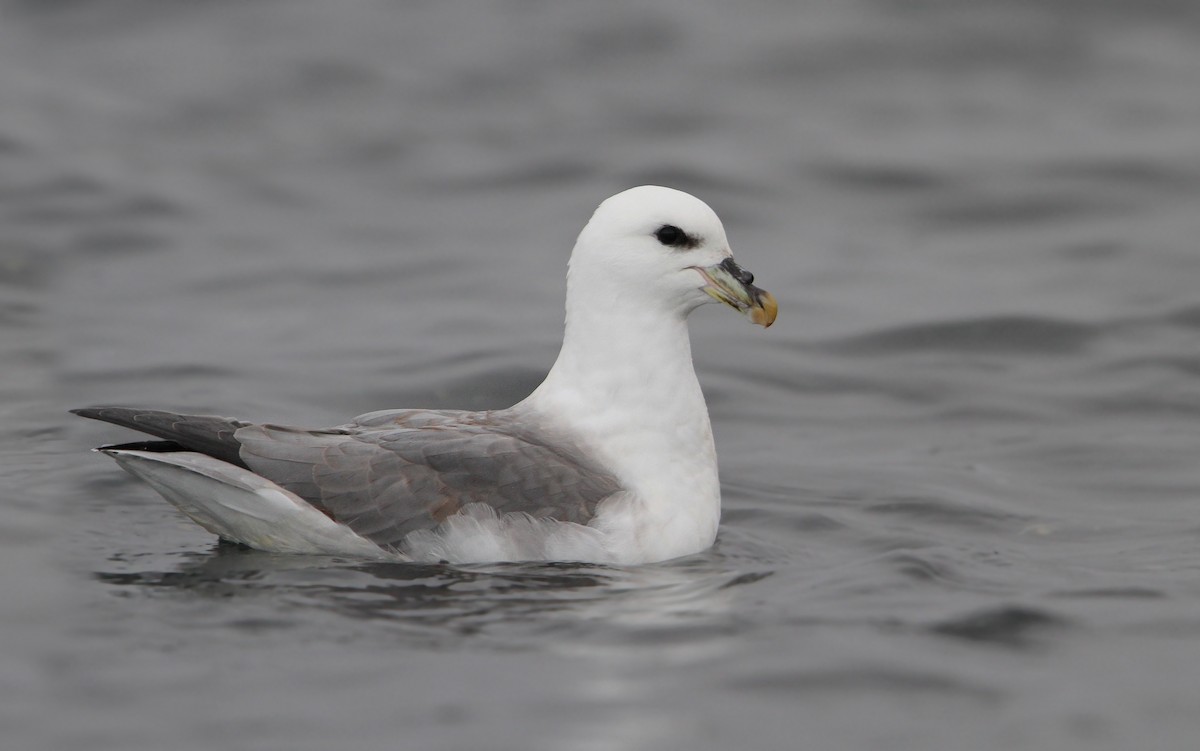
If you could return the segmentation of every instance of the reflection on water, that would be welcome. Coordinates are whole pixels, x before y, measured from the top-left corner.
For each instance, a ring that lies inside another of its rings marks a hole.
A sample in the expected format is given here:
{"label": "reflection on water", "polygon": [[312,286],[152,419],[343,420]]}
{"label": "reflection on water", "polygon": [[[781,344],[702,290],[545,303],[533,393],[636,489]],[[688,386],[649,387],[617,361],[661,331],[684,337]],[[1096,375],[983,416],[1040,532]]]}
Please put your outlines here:
{"label": "reflection on water", "polygon": [[605,643],[661,643],[692,640],[734,630],[737,622],[730,589],[760,581],[772,572],[737,573],[717,554],[659,565],[627,568],[561,563],[504,564],[468,566],[363,563],[315,556],[291,556],[265,553],[222,543],[209,554],[168,570],[137,570],[138,559],[123,562],[122,571],[99,571],[94,576],[99,582],[151,593],[158,589],[175,590],[200,598],[252,603],[282,599],[292,604],[292,613],[265,621],[235,617],[228,625],[236,629],[303,628],[307,610],[317,610],[358,621],[379,621],[393,636],[416,644],[447,648],[469,639],[477,644],[494,638],[511,649],[530,639],[536,644],[557,633],[562,641],[586,638],[593,649]]}

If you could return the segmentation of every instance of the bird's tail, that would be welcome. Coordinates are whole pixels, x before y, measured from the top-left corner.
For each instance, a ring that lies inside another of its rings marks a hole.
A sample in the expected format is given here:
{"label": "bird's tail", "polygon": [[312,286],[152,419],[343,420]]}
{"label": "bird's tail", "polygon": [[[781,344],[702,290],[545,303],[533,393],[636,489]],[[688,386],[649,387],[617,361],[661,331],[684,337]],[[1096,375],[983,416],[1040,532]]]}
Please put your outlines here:
{"label": "bird's tail", "polygon": [[144,481],[200,526],[224,539],[269,552],[343,555],[359,558],[392,559],[396,556],[353,532],[349,527],[334,521],[299,497],[270,481],[245,469],[197,452],[140,450],[126,447],[107,447],[96,450],[111,457],[127,471]]}

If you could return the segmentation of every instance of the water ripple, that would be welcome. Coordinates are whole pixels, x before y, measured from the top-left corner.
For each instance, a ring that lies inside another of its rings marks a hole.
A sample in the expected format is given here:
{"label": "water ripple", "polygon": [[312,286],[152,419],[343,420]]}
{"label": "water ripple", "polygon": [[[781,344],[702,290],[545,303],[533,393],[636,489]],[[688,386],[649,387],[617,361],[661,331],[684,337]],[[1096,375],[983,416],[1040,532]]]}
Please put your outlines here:
{"label": "water ripple", "polygon": [[1058,630],[1070,625],[1069,619],[1041,609],[1015,605],[984,608],[937,622],[926,627],[931,633],[965,640],[1013,647],[1028,646],[1034,638],[1050,630]]}
{"label": "water ripple", "polygon": [[1028,517],[986,509],[976,505],[968,505],[958,502],[926,496],[892,496],[863,507],[867,513],[907,518],[921,525],[936,524],[979,532],[1010,532],[1028,525],[1032,520]]}
{"label": "water ripple", "polygon": [[1180,308],[1167,314],[1164,319],[1166,322],[1180,326],[1192,328],[1200,328],[1200,304]]}
{"label": "water ripple", "polygon": [[930,225],[943,229],[959,229],[974,230],[978,228],[1024,226],[1080,219],[1106,217],[1135,211],[1136,205],[1131,202],[1091,195],[1052,194],[1046,195],[1024,195],[960,197],[944,200],[919,212],[919,217]]}
{"label": "water ripple", "polygon": [[914,352],[945,351],[979,353],[1044,355],[1061,355],[1076,354],[1088,346],[1100,333],[1096,326],[1078,322],[1044,317],[1008,315],[966,320],[941,321],[906,325],[890,329],[851,336],[825,342],[821,346],[824,350],[849,355],[899,354]]}
{"label": "water ripple", "polygon": [[817,178],[835,187],[862,192],[901,193],[926,192],[952,189],[956,181],[951,177],[930,168],[905,165],[901,166],[882,164],[860,164],[848,162],[828,162],[813,165],[806,170],[815,174]]}
{"label": "water ripple", "polygon": [[901,692],[931,693],[948,697],[990,703],[1002,698],[1003,692],[990,687],[964,681],[946,674],[881,667],[851,667],[842,669],[819,669],[784,672],[767,672],[730,681],[728,685],[738,690],[811,694],[847,694],[860,695],[865,692],[881,691],[886,693]]}
{"label": "water ripple", "polygon": [[138,588],[146,592],[181,590],[208,597],[239,597],[251,604],[286,599],[292,612],[269,617],[275,627],[301,624],[313,618],[294,609],[323,612],[358,623],[379,621],[391,624],[403,638],[446,644],[467,638],[506,649],[527,645],[535,634],[603,632],[605,639],[632,639],[642,643],[707,637],[730,630],[738,618],[729,598],[738,590],[754,586],[773,575],[771,570],[730,570],[717,554],[700,555],[658,566],[627,568],[565,563],[500,564],[471,566],[400,564],[363,564],[334,558],[264,554],[231,544],[219,544],[212,555],[163,570],[146,569],[97,571],[94,578],[113,586]]}

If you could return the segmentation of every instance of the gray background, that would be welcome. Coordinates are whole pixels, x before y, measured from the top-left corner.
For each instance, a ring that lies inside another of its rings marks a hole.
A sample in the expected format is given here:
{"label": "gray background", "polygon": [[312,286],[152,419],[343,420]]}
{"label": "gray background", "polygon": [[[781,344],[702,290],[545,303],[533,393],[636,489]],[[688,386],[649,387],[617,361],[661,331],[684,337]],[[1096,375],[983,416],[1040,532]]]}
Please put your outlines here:
{"label": "gray background", "polygon": [[[641,3],[12,0],[0,4],[0,480],[0,721],[6,749],[136,749],[1193,749],[1200,734],[1200,247],[1200,12],[1194,2],[844,2]],[[100,402],[133,403],[319,426],[383,406],[505,407],[537,384],[558,350],[565,262],[576,232],[604,196],[646,181],[693,191],[721,213],[738,257],[781,302],[778,324],[765,332],[716,307],[693,316],[694,350],[718,437],[726,512],[718,547],[680,562],[630,569],[568,566],[404,567],[278,557],[225,549],[88,447],[131,434],[67,417],[66,408]]]}

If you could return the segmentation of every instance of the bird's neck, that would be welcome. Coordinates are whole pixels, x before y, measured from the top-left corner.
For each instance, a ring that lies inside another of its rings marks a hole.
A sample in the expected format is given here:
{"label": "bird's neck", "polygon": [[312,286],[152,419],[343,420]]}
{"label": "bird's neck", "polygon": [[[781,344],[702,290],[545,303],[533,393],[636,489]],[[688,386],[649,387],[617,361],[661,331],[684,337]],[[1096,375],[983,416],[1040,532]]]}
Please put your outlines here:
{"label": "bird's neck", "polygon": [[650,316],[642,306],[622,307],[591,300],[589,305],[569,305],[561,354],[543,383],[517,409],[533,409],[572,433],[638,497],[648,518],[659,518],[663,525],[683,526],[676,537],[709,545],[716,528],[720,502],[715,450],[706,404],[693,368],[684,311],[655,311]]}
{"label": "bird's neck", "polygon": [[556,412],[580,419],[611,411],[658,417],[676,424],[699,414],[707,425],[707,413],[693,366],[686,320],[677,314],[651,315],[614,308],[604,309],[588,307],[568,310],[562,347],[556,361],[545,380],[527,401],[539,405],[552,405]]}
{"label": "bird's neck", "polygon": [[[535,402],[557,402],[554,407],[574,416],[618,407],[659,413],[672,408],[687,410],[698,400],[700,412],[708,419],[693,367],[686,319],[689,309],[676,308],[662,298],[632,297],[631,285],[604,269],[594,268],[575,254],[572,258],[567,283],[565,330],[559,357],[544,382],[529,399]],[[694,403],[685,405],[673,396],[685,392]]]}

